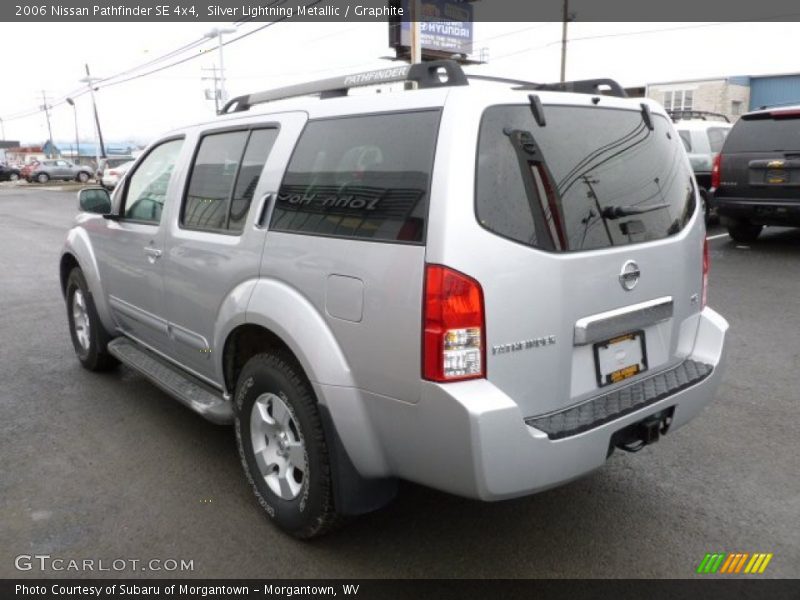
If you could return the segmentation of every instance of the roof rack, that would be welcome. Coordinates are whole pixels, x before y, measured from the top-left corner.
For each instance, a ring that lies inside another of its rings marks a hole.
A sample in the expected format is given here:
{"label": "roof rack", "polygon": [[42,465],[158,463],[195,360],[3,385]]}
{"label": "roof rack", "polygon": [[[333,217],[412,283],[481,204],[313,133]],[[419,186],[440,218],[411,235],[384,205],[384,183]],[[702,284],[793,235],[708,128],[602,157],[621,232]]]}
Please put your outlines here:
{"label": "roof rack", "polygon": [[624,89],[619,83],[612,79],[606,78],[600,78],[598,79],[590,79],[551,83],[544,83],[525,85],[521,86],[517,89],[528,90],[555,91],[599,95],[607,95],[625,98],[628,96]]}
{"label": "roof rack", "polygon": [[717,118],[729,123],[730,121],[727,115],[720,113],[699,110],[677,109],[670,109],[665,111],[674,122],[684,119],[694,119],[709,120],[709,118]]}
{"label": "roof rack", "polygon": [[466,76],[458,63],[450,60],[439,60],[409,65],[396,66],[311,82],[239,96],[228,101],[219,113],[226,114],[245,111],[256,105],[282,99],[319,94],[321,98],[346,96],[350,88],[397,82],[416,82],[419,88],[430,88],[450,86],[469,85]]}
{"label": "roof rack", "polygon": [[551,83],[541,83],[493,76],[468,74],[466,78],[471,79],[515,85],[517,90],[574,92],[575,93],[608,95],[622,97],[628,97],[623,87],[613,79],[603,78]]}

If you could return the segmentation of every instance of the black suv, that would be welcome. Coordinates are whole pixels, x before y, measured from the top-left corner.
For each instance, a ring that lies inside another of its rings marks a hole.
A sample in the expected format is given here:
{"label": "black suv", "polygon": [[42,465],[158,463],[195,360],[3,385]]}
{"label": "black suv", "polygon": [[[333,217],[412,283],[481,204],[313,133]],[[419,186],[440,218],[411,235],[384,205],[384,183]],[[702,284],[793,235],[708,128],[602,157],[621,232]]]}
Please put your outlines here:
{"label": "black suv", "polygon": [[800,227],[800,106],[760,110],[743,115],[731,130],[720,153],[715,160],[712,171],[712,183],[715,205],[732,238],[740,242],[751,242],[756,239],[765,225]]}

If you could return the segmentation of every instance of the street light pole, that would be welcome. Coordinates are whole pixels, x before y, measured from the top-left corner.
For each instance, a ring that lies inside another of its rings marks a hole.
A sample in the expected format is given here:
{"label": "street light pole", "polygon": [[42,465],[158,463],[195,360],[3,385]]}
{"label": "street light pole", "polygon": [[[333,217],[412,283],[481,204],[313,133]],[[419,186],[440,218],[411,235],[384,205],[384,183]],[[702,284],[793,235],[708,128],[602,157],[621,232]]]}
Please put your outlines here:
{"label": "street light pole", "polygon": [[85,64],[86,77],[81,79],[80,82],[87,83],[92,101],[95,123],[97,137],[99,141],[99,153],[96,149],[95,156],[98,167],[100,163],[100,157],[107,158],[102,134],[94,91],[94,83],[101,80],[100,79],[91,77],[88,64]]}
{"label": "street light pole", "polygon": [[220,84],[220,92],[221,100],[220,104],[224,106],[227,101],[227,93],[225,79],[224,54],[223,51],[223,34],[229,33],[233,33],[237,30],[234,28],[218,28],[216,27],[206,33],[204,37],[211,39],[216,38],[218,39],[218,45],[220,68],[220,74],[219,78]]}
{"label": "street light pole", "polygon": [[75,102],[72,98],[68,97],[67,96],[66,100],[68,104],[72,106],[74,115],[75,136],[76,144],[76,155],[75,159],[77,165],[80,161],[80,156],[79,135],[77,115],[77,110]]}

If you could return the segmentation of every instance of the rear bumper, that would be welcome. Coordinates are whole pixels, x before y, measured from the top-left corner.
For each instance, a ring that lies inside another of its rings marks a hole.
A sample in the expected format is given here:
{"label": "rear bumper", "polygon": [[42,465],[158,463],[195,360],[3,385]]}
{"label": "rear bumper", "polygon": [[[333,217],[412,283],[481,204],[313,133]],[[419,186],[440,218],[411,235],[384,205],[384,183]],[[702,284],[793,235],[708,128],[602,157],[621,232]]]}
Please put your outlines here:
{"label": "rear bumper", "polygon": [[714,196],[712,204],[716,207],[719,215],[734,220],[745,220],[756,224],[771,225],[800,226],[800,198],[792,200],[738,198],[731,198]]}
{"label": "rear bumper", "polygon": [[373,423],[391,474],[448,492],[484,500],[498,500],[520,496],[551,488],[582,476],[602,466],[607,458],[612,434],[653,414],[674,407],[672,431],[688,422],[713,400],[721,379],[725,363],[725,340],[728,324],[719,314],[707,307],[702,313],[694,348],[688,358],[712,367],[711,372],[696,384],[685,386],[675,393],[585,431],[559,439],[550,439],[547,433],[526,424],[519,407],[506,395],[486,380],[444,385],[426,384],[420,402],[407,408],[389,407],[384,403],[370,401]]}

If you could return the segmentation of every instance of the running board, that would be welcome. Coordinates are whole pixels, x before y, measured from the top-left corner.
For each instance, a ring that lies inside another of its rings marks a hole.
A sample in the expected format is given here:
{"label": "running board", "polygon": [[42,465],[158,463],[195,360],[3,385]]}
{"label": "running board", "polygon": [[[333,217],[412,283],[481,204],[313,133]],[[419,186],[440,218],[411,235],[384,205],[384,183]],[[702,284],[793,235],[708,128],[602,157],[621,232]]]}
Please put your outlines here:
{"label": "running board", "polygon": [[233,420],[232,403],[225,399],[222,394],[149,350],[124,337],[118,337],[108,344],[108,351],[121,362],[144,376],[161,389],[201,416],[216,424],[230,424]]}

